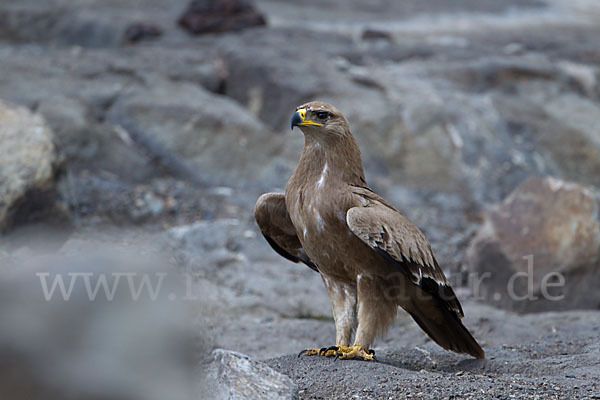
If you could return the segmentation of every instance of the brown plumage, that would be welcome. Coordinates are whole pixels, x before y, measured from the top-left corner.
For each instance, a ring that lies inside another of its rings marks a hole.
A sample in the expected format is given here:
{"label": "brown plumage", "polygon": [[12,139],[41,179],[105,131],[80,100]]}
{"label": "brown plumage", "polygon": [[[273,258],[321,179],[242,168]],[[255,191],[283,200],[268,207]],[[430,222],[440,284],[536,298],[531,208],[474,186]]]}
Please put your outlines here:
{"label": "brown plumage", "polygon": [[335,107],[323,102],[311,102],[299,107],[292,120],[292,127],[299,126],[305,135],[305,144],[297,169],[288,182],[285,194],[267,193],[258,199],[255,209],[256,220],[265,238],[280,255],[294,262],[302,262],[320,273],[332,302],[337,346],[349,346],[355,332],[354,345],[368,350],[376,335],[384,333],[393,321],[398,305],[407,311],[424,331],[443,348],[483,358],[485,353],[460,321],[463,316],[462,308],[438,263],[429,243],[422,232],[391,205],[371,190],[366,183],[359,149],[345,118]]}

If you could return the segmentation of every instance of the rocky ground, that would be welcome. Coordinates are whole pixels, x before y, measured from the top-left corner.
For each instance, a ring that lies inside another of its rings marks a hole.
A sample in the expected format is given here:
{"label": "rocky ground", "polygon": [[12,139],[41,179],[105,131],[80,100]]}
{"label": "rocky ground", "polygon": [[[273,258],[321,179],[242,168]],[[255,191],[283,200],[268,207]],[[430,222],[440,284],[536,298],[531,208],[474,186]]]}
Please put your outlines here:
{"label": "rocky ground", "polygon": [[299,397],[313,399],[358,398],[371,399],[408,398],[444,399],[451,398],[469,399],[552,398],[568,399],[579,398],[597,398],[599,394],[597,359],[599,355],[598,336],[598,312],[574,312],[569,314],[549,313],[521,316],[497,311],[486,306],[468,304],[466,308],[469,326],[474,327],[485,344],[486,360],[476,360],[445,352],[433,344],[416,344],[424,341],[419,331],[410,323],[390,334],[394,339],[377,351],[378,363],[355,361],[346,362],[323,358],[287,356],[267,360],[267,364],[292,378],[298,386]]}
{"label": "rocky ground", "polygon": [[[0,5],[0,272],[4,296],[0,314],[14,322],[0,327],[0,382],[5,398],[53,394],[58,398],[255,398],[598,398],[599,261],[600,113],[600,7],[595,0],[459,1],[331,1],[326,7],[319,1],[255,0],[256,10],[228,8],[226,19],[200,1],[188,11],[211,11],[210,25],[186,15],[188,0],[88,0],[78,2],[25,0]],[[375,343],[379,364],[294,356],[304,348],[333,344],[334,328],[328,299],[319,276],[308,268],[284,261],[271,250],[254,225],[252,210],[256,198],[265,191],[282,191],[303,146],[299,132],[289,133],[289,118],[296,105],[315,98],[332,102],[346,114],[362,150],[369,183],[423,229],[465,307],[465,322],[484,347],[488,358],[480,362],[439,350],[402,312],[387,336]],[[105,304],[80,308],[26,302],[15,288],[32,288],[31,272],[130,271],[129,261],[71,262],[71,267],[57,266],[73,257],[122,252],[131,260],[149,262],[134,271],[164,271],[183,286],[152,306],[122,303],[118,316]],[[528,269],[523,257],[534,255],[533,294],[540,294],[544,275],[560,271],[566,283],[552,295],[564,295],[564,301],[513,301],[505,292],[508,277]],[[115,365],[132,365],[139,375],[110,374]],[[474,288],[469,276],[487,272],[493,277]],[[62,260],[40,268],[50,254]],[[167,369],[173,373],[153,382],[152,377]],[[104,375],[82,368],[97,363]],[[71,352],[72,339],[83,345]],[[173,333],[169,326],[186,326]]]}

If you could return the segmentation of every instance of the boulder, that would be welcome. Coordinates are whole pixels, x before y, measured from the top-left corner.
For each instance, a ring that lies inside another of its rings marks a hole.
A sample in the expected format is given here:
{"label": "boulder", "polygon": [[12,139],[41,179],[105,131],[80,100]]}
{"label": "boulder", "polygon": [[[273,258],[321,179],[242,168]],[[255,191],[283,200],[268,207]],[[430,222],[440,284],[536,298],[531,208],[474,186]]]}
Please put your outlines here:
{"label": "boulder", "polygon": [[145,40],[154,39],[161,36],[164,33],[161,27],[151,22],[147,21],[137,21],[139,22],[134,22],[127,26],[123,35],[123,41],[127,43],[132,44]]}
{"label": "boulder", "polygon": [[[517,160],[522,164],[526,163],[532,165],[539,173],[559,176],[564,179],[595,186],[600,185],[600,141],[596,127],[600,122],[600,107],[594,97],[581,96],[572,84],[542,84],[523,84],[516,95],[497,95],[494,99],[495,107],[510,133],[515,144],[522,149]],[[557,71],[552,77],[553,82],[570,82],[572,78]]]}
{"label": "boulder", "polygon": [[42,115],[53,132],[55,137],[54,141],[59,152],[66,160],[71,161],[83,159],[87,157],[91,158],[90,154],[97,145],[92,141],[97,136],[95,122],[91,112],[85,103],[75,98],[56,94],[50,95],[46,98],[39,97],[36,111]]}
{"label": "boulder", "polygon": [[[21,251],[3,264],[0,279],[0,317],[4,323],[0,327],[0,383],[3,398],[54,399],[108,399],[153,400],[164,399],[189,400],[203,396],[194,396],[193,373],[199,355],[204,357],[210,354],[200,334],[197,342],[198,330],[192,331],[181,299],[183,295],[177,274],[163,267],[156,256],[145,257],[137,244],[127,249],[93,240],[69,240],[59,254],[36,255]],[[136,290],[146,278],[155,291]]]}
{"label": "boulder", "polygon": [[266,24],[265,17],[250,3],[246,0],[193,0],[189,5],[179,20],[179,25],[188,31],[193,34],[219,33],[229,31],[237,31],[256,26],[261,26]]}
{"label": "boulder", "polygon": [[173,82],[157,78],[149,89],[138,88],[120,98],[109,113],[109,119],[112,123],[125,129],[125,134],[131,136],[138,148],[146,147],[146,152],[157,154],[164,150],[171,154],[160,157],[176,160],[182,160],[187,164],[193,166],[193,173],[206,183],[233,183],[280,182],[281,167],[289,176],[292,167],[288,161],[276,158],[284,138],[283,135],[276,135],[246,110],[231,99],[211,93],[197,86],[192,86],[184,82]]}
{"label": "boulder", "polygon": [[202,399],[216,400],[270,399],[277,400],[294,399],[297,389],[291,378],[277,371],[266,364],[252,359],[244,354],[216,348],[210,356],[208,364],[204,366],[205,378],[204,387],[208,389],[202,394]]}
{"label": "boulder", "polygon": [[544,178],[530,178],[518,187],[500,204],[487,213],[483,224],[467,251],[468,264],[471,274],[471,282],[474,295],[482,297],[498,306],[524,312],[578,308],[600,309],[600,295],[596,289],[600,283],[600,220],[598,216],[600,205],[600,194],[592,187],[548,177]]}
{"label": "boulder", "polygon": [[115,24],[115,19],[104,15],[95,17],[85,12],[85,8],[73,7],[55,2],[43,5],[34,1],[26,1],[18,3],[2,4],[0,8],[0,39],[18,43],[23,42],[52,42],[60,44],[99,47],[116,45],[119,41],[119,24]]}
{"label": "boulder", "polygon": [[21,205],[29,200],[36,201],[36,197],[44,197],[39,194],[52,186],[55,169],[58,159],[53,140],[53,133],[47,125],[43,117],[24,108],[10,105],[0,101],[0,163],[0,230],[8,225],[13,212]]}

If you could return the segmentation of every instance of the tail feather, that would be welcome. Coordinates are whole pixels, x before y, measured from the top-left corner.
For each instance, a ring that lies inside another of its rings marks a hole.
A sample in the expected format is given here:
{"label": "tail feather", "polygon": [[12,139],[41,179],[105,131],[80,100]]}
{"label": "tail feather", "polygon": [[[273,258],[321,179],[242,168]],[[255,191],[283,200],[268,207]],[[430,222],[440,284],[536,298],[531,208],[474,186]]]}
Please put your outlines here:
{"label": "tail feather", "polygon": [[459,318],[453,311],[440,307],[438,309],[439,313],[436,319],[429,318],[421,312],[413,310],[408,311],[417,324],[426,332],[428,336],[438,344],[445,349],[460,353],[465,353],[477,358],[482,359],[486,357],[484,351],[464,325]]}

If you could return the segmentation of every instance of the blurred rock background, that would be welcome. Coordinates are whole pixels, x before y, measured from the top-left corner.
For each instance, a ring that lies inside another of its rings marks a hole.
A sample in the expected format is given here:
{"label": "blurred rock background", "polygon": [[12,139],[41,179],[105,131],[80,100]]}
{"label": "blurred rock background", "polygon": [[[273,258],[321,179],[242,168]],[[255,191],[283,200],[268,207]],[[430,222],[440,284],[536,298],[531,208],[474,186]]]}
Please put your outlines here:
{"label": "blurred rock background", "polygon": [[[467,325],[492,349],[542,336],[552,343],[564,336],[543,336],[549,325],[525,322],[525,318],[491,309],[488,305],[522,313],[580,309],[600,310],[600,229],[598,213],[600,162],[600,6],[595,0],[459,1],[320,1],[153,0],[26,0],[0,3],[0,230],[0,273],[11,259],[21,262],[68,247],[76,254],[88,254],[83,242],[110,248],[127,243],[134,248],[150,246],[168,259],[169,271],[183,280],[192,316],[183,318],[204,342],[262,359],[300,351],[334,337],[330,306],[319,277],[307,268],[288,263],[271,251],[253,223],[252,208],[261,192],[283,190],[302,149],[302,134],[289,131],[289,118],[296,105],[315,98],[331,102],[344,112],[361,147],[369,183],[423,229],[466,307]],[[514,287],[516,294],[528,294],[528,256],[532,256],[532,295],[539,295],[548,273],[560,272],[566,282],[549,290],[559,301],[510,299],[506,288],[511,275],[523,273]],[[378,348],[431,344],[404,315]],[[215,363],[251,370],[242,356],[216,352],[208,356],[205,378],[230,388],[248,378],[217,377]],[[282,376],[273,375],[274,386],[266,390],[284,398],[298,390]],[[588,338],[565,349],[565,358],[586,353]],[[245,396],[235,389],[222,389],[222,397]],[[552,313],[543,318],[558,322],[568,314]],[[492,277],[474,285],[472,277],[487,273]],[[6,307],[21,307],[16,297]],[[179,311],[179,302],[165,305]],[[503,329],[496,319],[509,321]],[[201,356],[190,362],[202,366]]]}

